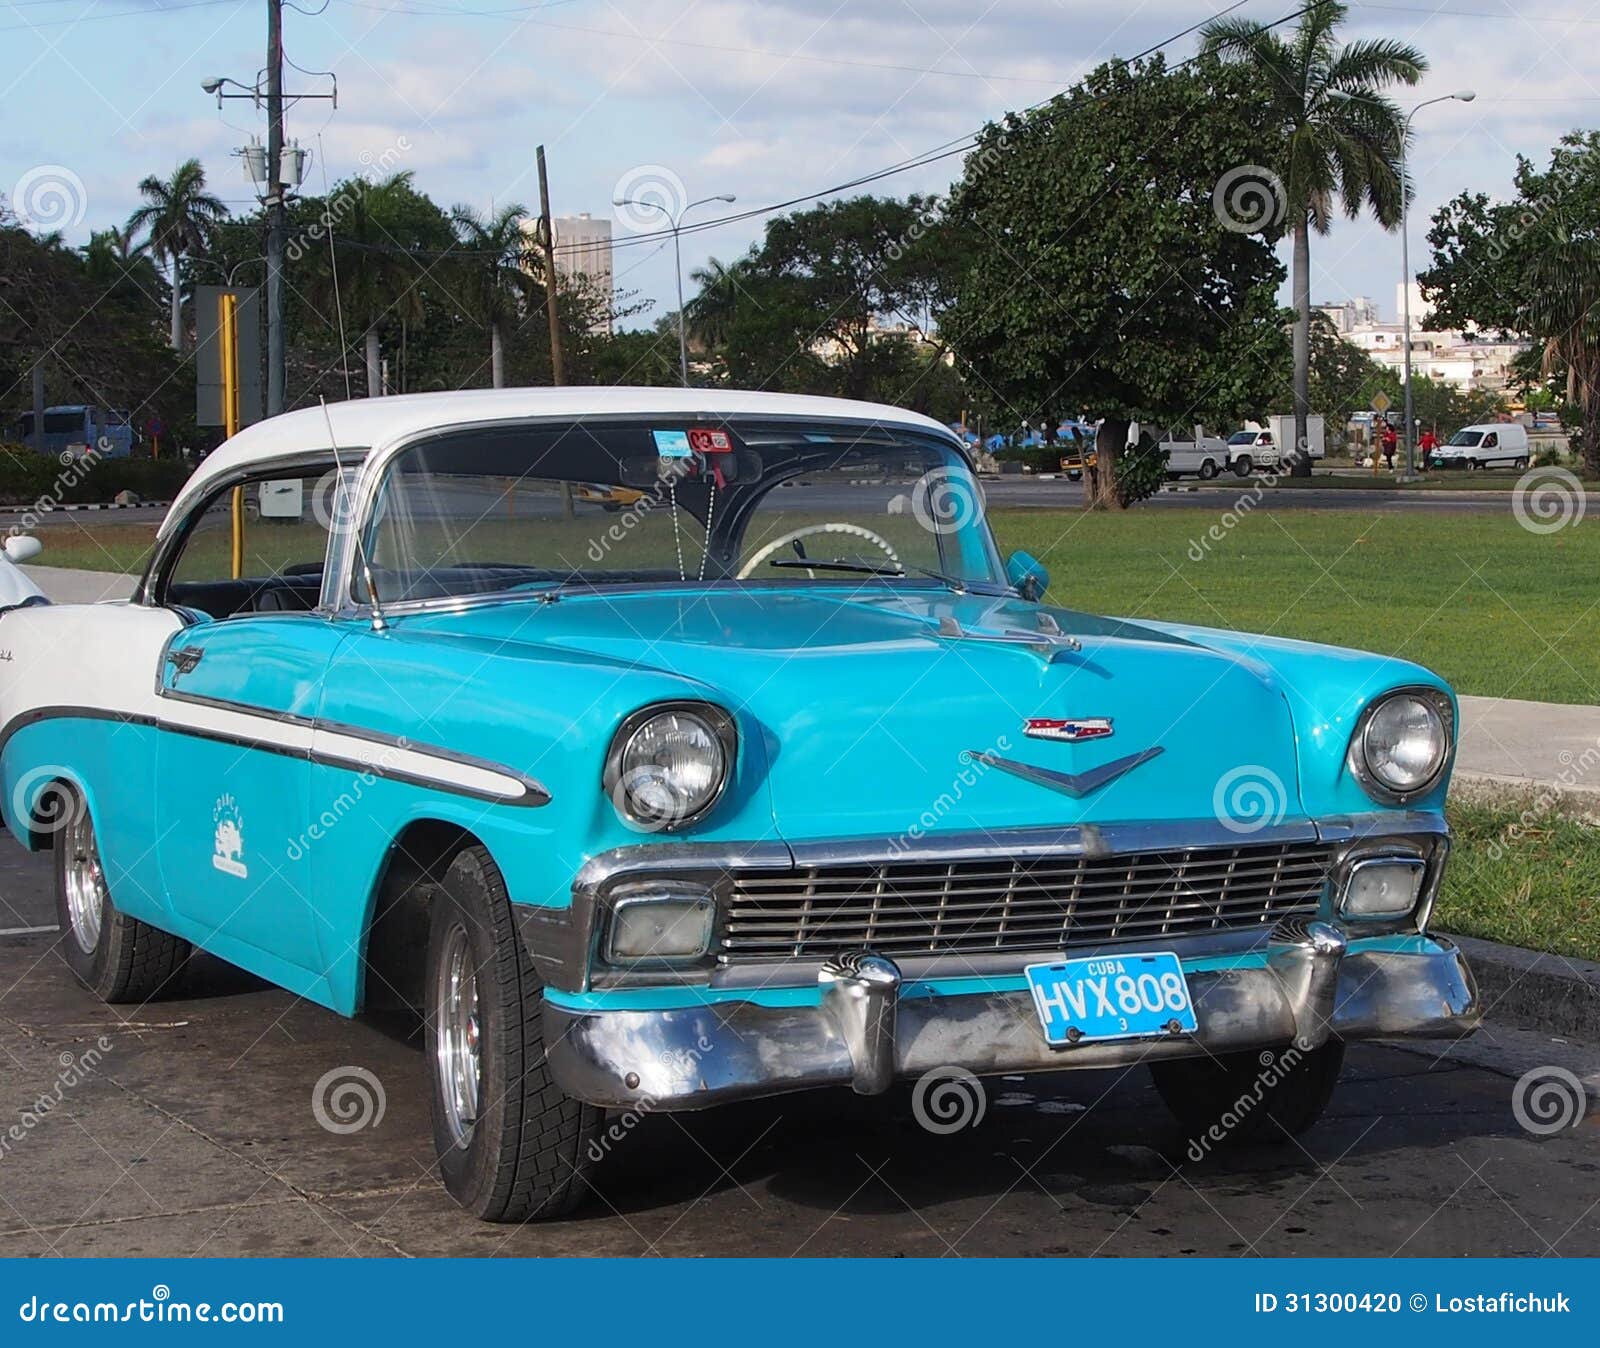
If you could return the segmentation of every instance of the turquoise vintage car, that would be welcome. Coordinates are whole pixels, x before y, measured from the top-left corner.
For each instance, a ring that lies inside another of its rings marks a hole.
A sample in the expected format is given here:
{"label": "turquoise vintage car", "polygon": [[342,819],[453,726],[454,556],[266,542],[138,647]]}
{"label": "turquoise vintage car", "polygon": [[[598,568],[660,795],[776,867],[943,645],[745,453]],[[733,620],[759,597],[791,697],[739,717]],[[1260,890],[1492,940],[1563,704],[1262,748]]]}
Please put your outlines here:
{"label": "turquoise vintage car", "polygon": [[1353,1038],[1462,1035],[1476,1023],[1478,996],[1457,948],[1426,930],[1448,849],[1442,808],[1455,745],[1456,701],[1432,673],[1394,659],[1225,631],[1103,618],[1043,602],[1048,576],[1033,558],[998,555],[964,448],[945,426],[895,408],[833,400],[697,390],[556,389],[387,397],[292,413],[248,428],[205,461],[174,503],[133,601],[88,607],[25,602],[0,615],[5,823],[31,849],[54,848],[64,958],[89,989],[115,1002],[161,996],[196,945],[346,1016],[389,1004],[421,1010],[439,1170],[451,1194],[481,1218],[517,1221],[569,1209],[604,1156],[608,1111],[676,1110],[815,1086],[884,1093],[897,1081],[1145,1063],[1186,1127],[1281,1138],[1318,1118]]}

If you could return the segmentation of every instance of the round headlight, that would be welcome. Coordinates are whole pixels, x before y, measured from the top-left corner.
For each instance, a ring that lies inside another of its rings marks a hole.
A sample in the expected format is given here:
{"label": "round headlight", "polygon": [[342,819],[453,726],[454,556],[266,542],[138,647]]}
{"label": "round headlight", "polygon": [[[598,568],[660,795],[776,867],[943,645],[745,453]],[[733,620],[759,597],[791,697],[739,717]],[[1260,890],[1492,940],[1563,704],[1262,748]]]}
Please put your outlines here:
{"label": "round headlight", "polygon": [[1443,771],[1451,748],[1450,708],[1442,696],[1431,692],[1401,691],[1385,697],[1369,707],[1351,749],[1352,766],[1369,791],[1406,800],[1433,787]]}
{"label": "round headlight", "polygon": [[731,755],[732,723],[719,709],[697,706],[649,709],[628,719],[619,731],[608,758],[605,785],[619,813],[633,826],[650,831],[671,830],[701,817],[717,799],[725,783]]}

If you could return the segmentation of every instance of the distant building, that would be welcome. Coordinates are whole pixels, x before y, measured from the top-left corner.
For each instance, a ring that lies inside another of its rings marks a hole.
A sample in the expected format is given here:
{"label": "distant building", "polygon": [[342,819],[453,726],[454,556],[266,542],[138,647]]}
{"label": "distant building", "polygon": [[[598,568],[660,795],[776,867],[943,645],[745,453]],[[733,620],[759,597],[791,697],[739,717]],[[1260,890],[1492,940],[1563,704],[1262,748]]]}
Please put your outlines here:
{"label": "distant building", "polygon": [[[1431,306],[1424,300],[1420,284],[1414,281],[1409,284],[1410,298],[1410,315],[1414,333],[1418,328],[1426,327],[1432,318]],[[1395,288],[1396,317],[1404,315],[1407,284],[1400,281]]]}
{"label": "distant building", "polygon": [[1347,334],[1358,326],[1377,323],[1379,319],[1376,303],[1368,297],[1358,296],[1339,302],[1314,305],[1314,309],[1324,314],[1335,329],[1342,334]]}
{"label": "distant building", "polygon": [[609,218],[595,218],[586,212],[575,216],[554,218],[553,225],[556,268],[558,276],[580,284],[605,305],[605,314],[591,329],[609,336],[612,331],[610,308],[613,300],[614,284],[612,241],[612,224]]}

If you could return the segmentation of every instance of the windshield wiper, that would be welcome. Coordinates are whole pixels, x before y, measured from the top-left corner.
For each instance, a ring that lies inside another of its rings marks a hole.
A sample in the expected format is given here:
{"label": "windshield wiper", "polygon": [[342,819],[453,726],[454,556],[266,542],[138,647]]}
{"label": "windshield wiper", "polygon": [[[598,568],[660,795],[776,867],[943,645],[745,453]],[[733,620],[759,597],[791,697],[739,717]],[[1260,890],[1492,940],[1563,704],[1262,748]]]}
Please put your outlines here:
{"label": "windshield wiper", "polygon": [[926,567],[901,565],[898,569],[866,562],[853,562],[842,559],[806,559],[802,560],[776,559],[768,563],[771,567],[790,569],[821,569],[891,578],[904,578],[914,574],[937,580],[956,592],[965,594],[968,585],[961,579]]}
{"label": "windshield wiper", "polygon": [[865,562],[852,562],[841,559],[780,559],[771,559],[767,564],[774,568],[785,569],[830,570],[892,578],[906,576],[905,569],[893,569]]}

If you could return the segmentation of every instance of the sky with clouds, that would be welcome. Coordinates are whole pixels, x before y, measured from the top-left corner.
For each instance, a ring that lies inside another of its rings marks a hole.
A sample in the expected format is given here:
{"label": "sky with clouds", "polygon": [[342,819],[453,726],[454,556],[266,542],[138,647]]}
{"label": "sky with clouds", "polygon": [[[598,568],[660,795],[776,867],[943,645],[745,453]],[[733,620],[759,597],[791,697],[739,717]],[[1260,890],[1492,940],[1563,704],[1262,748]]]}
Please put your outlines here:
{"label": "sky with clouds", "polygon": [[[877,170],[955,140],[1001,113],[1045,99],[1106,58],[1135,53],[1215,14],[1226,0],[1157,0],[1131,5],[1059,0],[297,0],[285,11],[286,55],[305,72],[336,72],[339,108],[311,101],[292,109],[289,132],[315,153],[309,187],[380,164],[414,171],[419,185],[444,204],[535,204],[534,145],[547,145],[555,213],[613,214],[616,190],[689,199],[732,192],[738,205],[702,207],[691,219],[766,205]],[[218,106],[199,87],[208,75],[253,81],[265,53],[263,0],[0,0],[0,189],[17,207],[60,166],[83,185],[62,226],[70,242],[127,218],[141,177],[198,155],[218,193],[243,209],[252,198],[233,149],[263,127],[247,101]],[[1345,37],[1390,36],[1420,46],[1432,68],[1410,103],[1470,87],[1474,103],[1442,103],[1419,114],[1412,164],[1418,195],[1412,249],[1423,256],[1421,218],[1464,187],[1505,194],[1517,152],[1541,158],[1563,131],[1600,123],[1600,77],[1583,54],[1600,41],[1600,4],[1492,0],[1352,4]],[[1312,250],[1316,301],[1368,294],[1392,317],[1400,265],[1398,240],[1370,223],[1342,223]],[[668,312],[674,301],[671,247],[653,242],[616,251],[618,284]],[[684,268],[741,253],[760,232],[756,220],[684,237]],[[948,158],[879,183],[872,191],[941,191],[959,171],[960,158]],[[1236,13],[1268,22],[1295,8],[1294,0],[1248,0]],[[650,227],[647,212],[623,210],[617,238]],[[327,80],[289,69],[290,88],[325,89]],[[1167,48],[1174,59],[1194,51],[1192,35]],[[58,207],[46,191],[39,214]]]}

